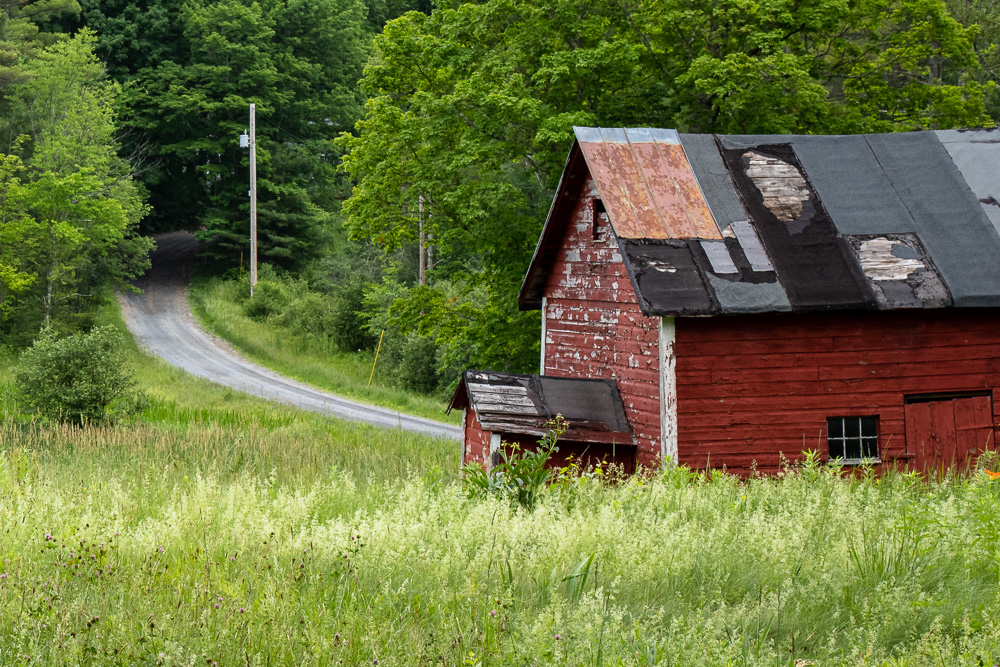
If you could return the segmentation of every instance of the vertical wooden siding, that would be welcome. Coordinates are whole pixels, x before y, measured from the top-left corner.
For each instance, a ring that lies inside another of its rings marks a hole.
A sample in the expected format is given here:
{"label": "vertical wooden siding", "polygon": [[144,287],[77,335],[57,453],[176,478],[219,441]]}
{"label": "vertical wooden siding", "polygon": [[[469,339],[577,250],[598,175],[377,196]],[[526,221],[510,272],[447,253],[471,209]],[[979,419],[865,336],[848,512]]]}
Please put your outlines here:
{"label": "vertical wooden siding", "polygon": [[638,463],[653,466],[660,452],[660,429],[658,361],[658,318],[643,317],[611,229],[605,228],[596,241],[593,237],[593,199],[596,194],[592,178],[584,182],[545,287],[546,306],[542,317],[546,317],[543,375],[562,377],[616,378],[624,404],[625,413],[636,436]]}
{"label": "vertical wooden siding", "polygon": [[779,465],[779,452],[791,460],[808,448],[826,453],[826,417],[873,415],[879,416],[879,445],[883,461],[895,458],[897,464],[910,461],[916,446],[905,439],[904,399],[906,395],[985,390],[993,391],[993,427],[1000,425],[1000,396],[1000,311],[944,309],[850,314],[800,314],[678,319],[676,330],[679,462],[695,467],[727,467],[735,472],[748,473],[754,461],[758,470],[775,471]]}

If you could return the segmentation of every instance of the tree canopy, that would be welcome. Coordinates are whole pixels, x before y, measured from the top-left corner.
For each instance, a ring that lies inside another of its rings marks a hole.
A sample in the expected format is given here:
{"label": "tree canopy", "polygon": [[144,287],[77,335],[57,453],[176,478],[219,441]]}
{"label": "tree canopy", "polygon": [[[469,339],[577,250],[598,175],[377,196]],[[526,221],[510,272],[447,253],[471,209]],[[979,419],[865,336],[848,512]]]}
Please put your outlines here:
{"label": "tree canopy", "polygon": [[[87,300],[142,270],[148,244],[136,232],[191,228],[212,243],[218,266],[235,266],[248,248],[248,155],[236,141],[248,124],[248,105],[258,105],[260,257],[279,268],[307,273],[315,290],[339,290],[351,323],[363,316],[372,335],[389,326],[442,378],[465,365],[529,371],[537,361],[538,315],[518,312],[515,297],[561,172],[575,125],[656,126],[695,132],[760,133],[855,133],[979,126],[1000,118],[998,9],[983,0],[438,0],[0,0],[0,94],[3,100],[0,170],[0,319],[45,322],[82,309]],[[375,243],[385,254],[376,268],[366,249],[343,239],[341,220],[356,243]]]}
{"label": "tree canopy", "polygon": [[124,121],[136,146],[147,150],[150,158],[142,178],[149,190],[153,211],[148,229],[192,228],[215,240],[214,250],[235,264],[248,246],[248,151],[238,148],[237,137],[247,129],[249,103],[256,103],[258,115],[259,207],[260,251],[263,260],[292,266],[315,254],[317,236],[335,207],[337,154],[332,143],[338,133],[352,126],[361,113],[362,98],[356,85],[371,46],[366,5],[360,0],[219,0],[149,0],[139,3],[84,1],[82,20],[102,31],[100,44],[124,89],[129,112]]}
{"label": "tree canopy", "polygon": [[[430,15],[412,12],[390,23],[375,40],[375,54],[364,71],[365,113],[354,134],[343,134],[344,167],[357,184],[344,206],[351,232],[389,249],[416,242],[421,226],[433,236],[439,277],[469,276],[486,287],[490,298],[461,316],[464,326],[447,326],[449,342],[471,353],[474,365],[526,370],[536,363],[537,318],[516,312],[516,295],[571,141],[573,125],[654,126],[699,132],[758,133],[847,133],[957,127],[990,123],[985,101],[992,84],[972,76],[980,65],[974,45],[976,30],[956,22],[941,0],[764,0],[749,5],[741,0],[492,0],[476,3],[442,0]],[[396,312],[441,313],[425,306],[430,286],[397,299]]]}

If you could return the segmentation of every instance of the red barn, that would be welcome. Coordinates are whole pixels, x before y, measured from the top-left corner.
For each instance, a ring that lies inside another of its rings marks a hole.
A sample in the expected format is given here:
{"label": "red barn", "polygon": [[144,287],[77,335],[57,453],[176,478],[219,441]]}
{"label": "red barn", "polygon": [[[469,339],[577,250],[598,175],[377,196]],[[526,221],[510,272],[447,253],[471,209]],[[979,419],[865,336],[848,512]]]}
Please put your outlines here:
{"label": "red barn", "polygon": [[[522,309],[542,309],[543,329],[540,376],[466,372],[451,405],[465,410],[463,462],[488,464],[501,443],[535,440],[546,418],[561,412],[573,426],[560,453],[612,458],[628,467],[671,461],[697,468],[724,466],[735,472],[773,471],[808,448],[849,465],[869,461],[925,471],[964,462],[995,445],[1000,377],[1000,131],[981,130],[847,136],[753,136],[685,135],[662,129],[576,128],[576,138],[519,297]],[[544,386],[560,378],[558,397],[550,400]]]}

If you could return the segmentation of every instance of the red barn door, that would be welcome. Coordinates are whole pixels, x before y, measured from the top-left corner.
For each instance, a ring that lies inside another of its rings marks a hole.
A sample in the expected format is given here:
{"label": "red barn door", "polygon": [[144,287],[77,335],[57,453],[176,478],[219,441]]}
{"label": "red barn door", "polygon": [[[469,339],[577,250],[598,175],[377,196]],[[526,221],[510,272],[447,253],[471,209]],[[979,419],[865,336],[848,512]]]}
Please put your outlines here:
{"label": "red barn door", "polygon": [[915,455],[915,469],[925,473],[940,472],[952,466],[963,468],[974,460],[978,452],[994,448],[994,432],[991,396],[987,395],[962,396],[935,398],[910,397],[905,406],[905,429],[908,450]]}

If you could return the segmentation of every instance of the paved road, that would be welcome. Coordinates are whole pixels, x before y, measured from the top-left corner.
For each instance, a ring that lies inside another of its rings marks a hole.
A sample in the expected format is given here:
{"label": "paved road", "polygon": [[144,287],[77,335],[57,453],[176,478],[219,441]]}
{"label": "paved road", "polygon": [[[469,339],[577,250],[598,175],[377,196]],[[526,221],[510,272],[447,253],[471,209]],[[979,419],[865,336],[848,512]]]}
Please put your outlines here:
{"label": "paved road", "polygon": [[223,341],[207,333],[194,321],[187,299],[187,290],[193,256],[199,245],[191,233],[174,232],[156,237],[158,246],[153,256],[153,268],[137,285],[143,290],[142,294],[128,294],[120,297],[126,324],[140,345],[149,352],[192,374],[241,391],[308,410],[388,428],[399,428],[428,435],[459,440],[462,432],[458,427],[350,400],[322,391],[286,377],[243,358]]}

